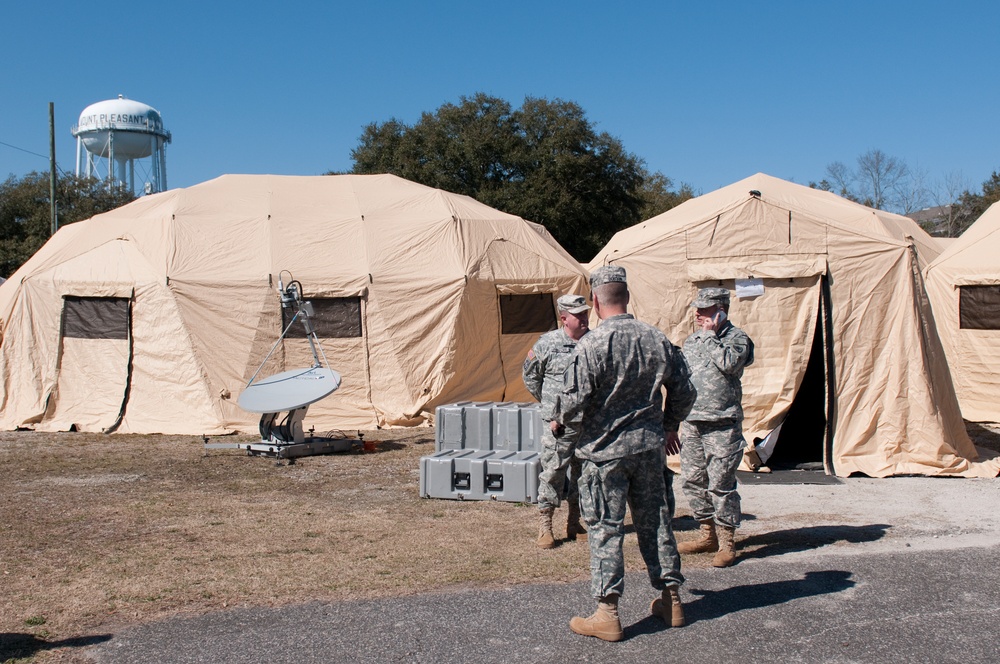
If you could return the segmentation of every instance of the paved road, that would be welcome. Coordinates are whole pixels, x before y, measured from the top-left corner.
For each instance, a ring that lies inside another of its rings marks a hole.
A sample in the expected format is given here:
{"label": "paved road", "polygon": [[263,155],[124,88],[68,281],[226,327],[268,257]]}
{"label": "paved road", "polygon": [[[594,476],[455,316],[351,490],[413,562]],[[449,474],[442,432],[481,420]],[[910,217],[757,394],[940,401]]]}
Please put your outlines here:
{"label": "paved road", "polygon": [[[1000,483],[996,480],[956,480],[927,478],[859,479],[829,485],[745,485],[742,490],[746,520],[739,534],[744,556],[735,567],[724,570],[687,568],[688,581],[682,591],[690,625],[681,629],[666,629],[647,614],[654,595],[643,574],[630,574],[621,607],[626,639],[614,645],[572,634],[566,625],[573,614],[588,615],[594,607],[585,584],[525,585],[499,591],[474,590],[371,601],[309,604],[278,609],[236,609],[190,618],[179,618],[73,639],[61,645],[103,663],[134,662],[292,663],[327,662],[656,662],[678,658],[690,663],[749,662],[1000,662]],[[695,528],[689,517],[680,527]]]}
{"label": "paved road", "polygon": [[279,609],[244,609],[132,627],[87,652],[99,662],[296,662],[646,662],[682,659],[686,662],[996,662],[1000,656],[1000,546],[929,550],[902,546],[900,551],[873,553],[826,553],[821,549],[748,559],[728,570],[692,570],[683,591],[689,625],[681,629],[667,629],[647,614],[648,603],[655,595],[642,575],[631,574],[621,608],[626,640],[614,645],[571,634],[566,624],[574,612],[587,613],[593,608],[584,584],[519,586],[496,592],[476,590],[373,601],[310,604]]}

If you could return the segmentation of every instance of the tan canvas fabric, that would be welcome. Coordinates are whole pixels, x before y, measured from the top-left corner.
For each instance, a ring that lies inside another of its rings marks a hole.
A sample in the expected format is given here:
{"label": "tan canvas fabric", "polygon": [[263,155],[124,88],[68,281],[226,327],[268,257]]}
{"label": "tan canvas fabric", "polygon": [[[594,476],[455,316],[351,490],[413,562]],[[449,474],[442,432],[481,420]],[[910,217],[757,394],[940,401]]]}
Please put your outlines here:
{"label": "tan canvas fabric", "polygon": [[[1000,329],[963,328],[960,324],[960,300],[963,287],[984,287],[1000,290],[1000,204],[995,203],[960,237],[952,241],[925,271],[926,288],[933,307],[934,318],[952,371],[955,387],[964,417],[971,421],[1000,422]],[[1000,312],[994,304],[991,313],[1000,320]]]}
{"label": "tan canvas fabric", "polygon": [[690,303],[699,287],[724,286],[734,290],[736,279],[761,278],[766,292],[761,297],[732,300],[731,319],[755,340],[756,362],[744,372],[745,432],[749,440],[762,437],[783,420],[801,384],[820,313],[821,289],[828,288],[833,365],[833,444],[825,460],[828,469],[843,477],[858,472],[877,477],[902,474],[996,476],[1000,462],[976,463],[977,451],[966,434],[920,278],[920,268],[938,255],[935,243],[911,220],[855,204],[834,195],[760,174],[700,197],[617,234],[588,267],[614,263],[627,269],[635,315],[658,326],[678,345],[694,330]]}
{"label": "tan canvas fabric", "polygon": [[[519,367],[538,334],[501,334],[500,294],[549,293],[554,316],[555,298],[569,292],[586,293],[586,272],[541,227],[460,196],[390,176],[334,176],[300,177],[231,175],[192,187],[144,197],[124,207],[62,229],[0,289],[0,378],[3,382],[0,428],[29,427],[41,430],[102,430],[121,415],[118,432],[211,434],[256,430],[258,415],[240,410],[236,399],[282,333],[282,316],[276,291],[279,278],[300,280],[307,298],[360,298],[362,336],[320,340],[330,366],[343,375],[341,389],[311,406],[304,426],[324,430],[413,424],[426,421],[438,404],[464,400],[528,400]],[[130,298],[131,339],[64,339],[60,330],[64,296]],[[267,362],[261,376],[313,362],[306,340],[286,338]]]}

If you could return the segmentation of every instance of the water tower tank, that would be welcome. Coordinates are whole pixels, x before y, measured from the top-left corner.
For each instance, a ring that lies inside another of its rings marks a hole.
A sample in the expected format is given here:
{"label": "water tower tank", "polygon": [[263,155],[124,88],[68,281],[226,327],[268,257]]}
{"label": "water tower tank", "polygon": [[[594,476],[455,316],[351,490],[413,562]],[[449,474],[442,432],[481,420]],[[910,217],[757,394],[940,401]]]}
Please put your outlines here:
{"label": "water tower tank", "polygon": [[138,164],[143,185],[141,193],[152,193],[167,190],[164,146],[171,142],[171,133],[165,130],[160,112],[148,105],[119,95],[118,99],[102,101],[86,107],[81,114],[77,125],[72,128],[72,133],[77,139],[77,161],[76,174],[107,179],[124,186],[136,193],[135,169]]}

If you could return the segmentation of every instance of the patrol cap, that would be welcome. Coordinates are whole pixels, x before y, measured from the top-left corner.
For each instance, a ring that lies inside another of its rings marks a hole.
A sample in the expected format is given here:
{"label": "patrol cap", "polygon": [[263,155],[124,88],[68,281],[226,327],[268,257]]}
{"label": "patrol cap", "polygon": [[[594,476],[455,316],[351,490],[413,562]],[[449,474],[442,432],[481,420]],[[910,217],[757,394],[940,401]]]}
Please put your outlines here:
{"label": "patrol cap", "polygon": [[625,269],[619,266],[609,266],[600,266],[592,271],[590,277],[590,284],[592,290],[605,284],[617,282],[622,283],[627,283],[626,273]]}
{"label": "patrol cap", "polygon": [[575,294],[568,294],[560,297],[556,300],[560,311],[564,311],[573,314],[578,314],[589,310],[591,308],[587,304],[584,296]]}
{"label": "patrol cap", "polygon": [[702,288],[699,291],[696,299],[689,305],[696,308],[709,308],[716,305],[727,306],[730,304],[730,291],[725,288]]}

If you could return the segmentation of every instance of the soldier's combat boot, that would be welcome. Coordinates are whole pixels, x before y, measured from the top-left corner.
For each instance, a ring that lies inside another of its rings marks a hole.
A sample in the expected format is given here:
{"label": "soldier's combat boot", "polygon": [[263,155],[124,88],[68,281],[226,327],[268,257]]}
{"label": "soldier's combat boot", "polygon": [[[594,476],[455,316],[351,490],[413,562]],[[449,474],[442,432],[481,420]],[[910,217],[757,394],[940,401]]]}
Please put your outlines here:
{"label": "soldier's combat boot", "polygon": [[720,526],[718,529],[719,547],[718,552],[714,557],[712,563],[714,567],[722,568],[732,566],[736,560],[735,543],[735,528]]}
{"label": "soldier's combat boot", "polygon": [[670,586],[663,590],[660,598],[653,600],[650,609],[652,615],[661,619],[669,627],[683,627],[686,623],[680,598],[678,586]]}
{"label": "soldier's combat boot", "polygon": [[552,523],[554,507],[543,507],[539,509],[539,534],[536,543],[539,548],[546,549],[551,549],[555,547],[555,541],[552,530]]}
{"label": "soldier's combat boot", "polygon": [[695,540],[679,543],[677,547],[678,554],[686,554],[712,552],[718,551],[719,543],[716,532],[716,528],[713,520],[701,521],[700,532],[700,538]]}
{"label": "soldier's combat boot", "polygon": [[567,501],[568,508],[567,525],[567,539],[574,540],[587,540],[588,536],[587,531],[580,519],[580,509],[578,501]]}
{"label": "soldier's combat boot", "polygon": [[622,639],[623,633],[618,613],[618,595],[609,595],[599,600],[598,607],[594,614],[586,618],[575,617],[570,620],[570,628],[574,633],[586,636],[592,636],[607,641],[618,641]]}

